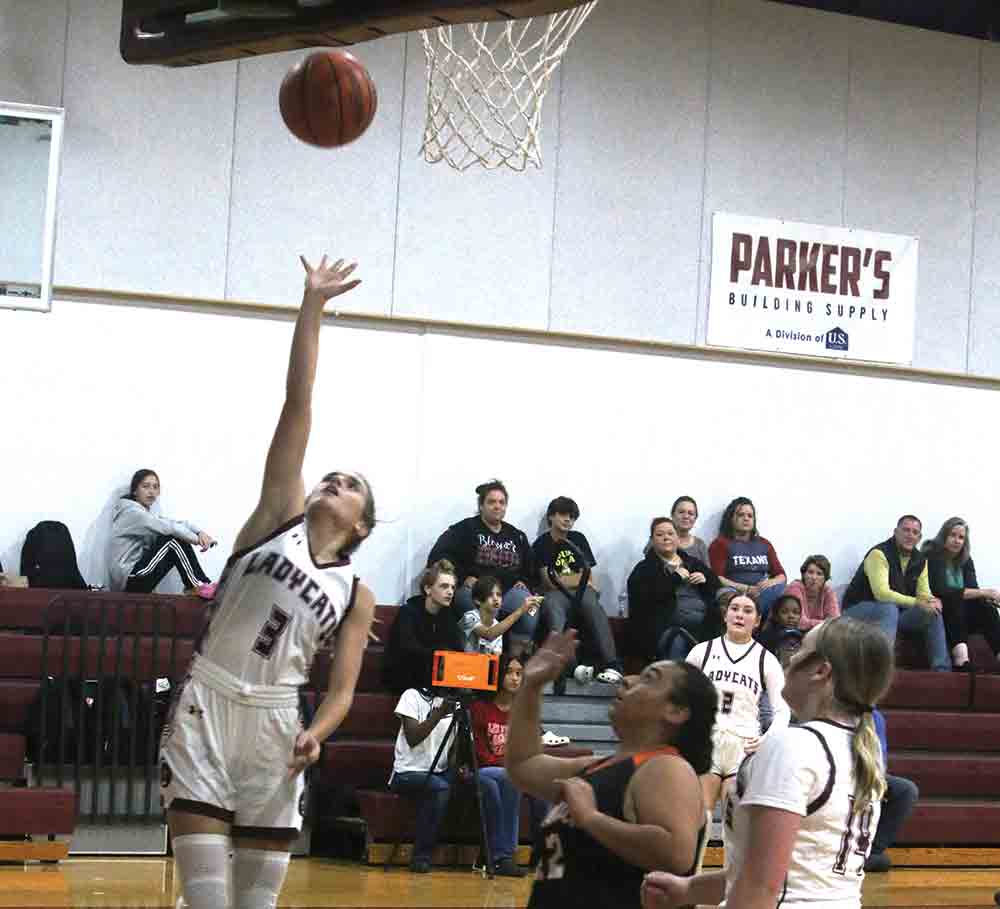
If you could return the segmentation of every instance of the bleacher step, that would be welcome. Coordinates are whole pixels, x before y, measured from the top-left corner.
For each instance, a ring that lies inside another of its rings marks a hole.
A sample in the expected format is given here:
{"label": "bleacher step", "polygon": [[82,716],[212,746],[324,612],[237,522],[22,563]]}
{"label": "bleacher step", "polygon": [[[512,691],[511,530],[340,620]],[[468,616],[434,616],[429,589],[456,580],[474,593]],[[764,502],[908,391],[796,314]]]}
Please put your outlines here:
{"label": "bleacher step", "polygon": [[609,725],[608,711],[609,703],[608,699],[591,699],[548,696],[543,699],[541,715],[543,722],[567,722],[594,723],[604,725]]}

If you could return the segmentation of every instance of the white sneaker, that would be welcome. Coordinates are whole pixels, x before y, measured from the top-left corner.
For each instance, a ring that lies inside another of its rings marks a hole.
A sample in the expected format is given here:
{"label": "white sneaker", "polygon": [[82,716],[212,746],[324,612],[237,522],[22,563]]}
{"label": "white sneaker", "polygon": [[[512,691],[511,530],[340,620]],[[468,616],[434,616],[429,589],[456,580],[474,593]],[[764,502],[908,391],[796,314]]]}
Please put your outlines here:
{"label": "white sneaker", "polygon": [[599,682],[616,687],[620,686],[623,682],[623,674],[613,667],[608,667],[597,674],[596,679]]}
{"label": "white sneaker", "polygon": [[562,736],[550,731],[544,731],[541,737],[542,744],[549,747],[554,747],[569,744],[571,739],[567,736]]}
{"label": "white sneaker", "polygon": [[594,667],[580,664],[575,668],[573,676],[575,681],[581,685],[585,685],[594,680]]}

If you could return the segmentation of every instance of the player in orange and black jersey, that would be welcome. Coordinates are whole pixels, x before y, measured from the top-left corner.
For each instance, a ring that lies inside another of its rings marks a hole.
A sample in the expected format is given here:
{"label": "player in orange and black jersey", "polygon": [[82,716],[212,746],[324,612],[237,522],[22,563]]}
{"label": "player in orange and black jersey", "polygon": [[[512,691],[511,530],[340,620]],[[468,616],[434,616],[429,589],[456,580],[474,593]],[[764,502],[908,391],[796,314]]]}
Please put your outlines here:
{"label": "player in orange and black jersey", "polygon": [[590,909],[639,907],[643,875],[654,868],[680,875],[693,873],[706,832],[706,817],[697,777],[708,769],[712,750],[711,736],[717,702],[714,686],[700,670],[689,664],[662,661],[649,665],[641,675],[626,677],[608,713],[620,741],[617,753],[609,758],[559,758],[544,754],[538,732],[542,687],[557,678],[575,654],[575,633],[552,634],[524,668],[524,680],[512,707],[506,759],[508,772],[520,789],[555,804],[542,826],[543,844],[528,909],[585,905]]}

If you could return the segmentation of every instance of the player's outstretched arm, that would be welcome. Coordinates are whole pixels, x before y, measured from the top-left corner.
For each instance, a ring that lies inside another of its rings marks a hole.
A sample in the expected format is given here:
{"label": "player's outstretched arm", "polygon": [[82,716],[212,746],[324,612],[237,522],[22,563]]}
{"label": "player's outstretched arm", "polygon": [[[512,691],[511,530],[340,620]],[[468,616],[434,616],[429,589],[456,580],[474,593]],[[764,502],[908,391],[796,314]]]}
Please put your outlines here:
{"label": "player's outstretched arm", "polygon": [[561,797],[561,781],[578,773],[595,760],[591,757],[559,758],[544,754],[539,731],[542,690],[547,682],[552,681],[560,675],[576,650],[575,630],[562,633],[553,632],[525,665],[522,683],[511,709],[505,756],[505,766],[516,787],[539,798],[552,802]]}
{"label": "player's outstretched arm", "polygon": [[299,257],[306,272],[303,299],[295,325],[286,382],[286,397],[268,453],[259,503],[237,538],[234,549],[239,550],[255,544],[278,527],[303,511],[305,497],[302,468],[311,426],[311,402],[318,358],[319,336],[324,306],[331,299],[349,291],[361,282],[357,279],[349,279],[357,265],[338,260],[330,265],[326,255],[314,269],[304,257]]}
{"label": "player's outstretched arm", "polygon": [[371,590],[360,583],[355,596],[355,604],[339,627],[328,680],[327,691],[314,716],[309,728],[300,733],[296,741],[289,767],[296,774],[319,759],[323,742],[340,726],[350,709],[368,640],[368,636],[375,614],[375,597]]}

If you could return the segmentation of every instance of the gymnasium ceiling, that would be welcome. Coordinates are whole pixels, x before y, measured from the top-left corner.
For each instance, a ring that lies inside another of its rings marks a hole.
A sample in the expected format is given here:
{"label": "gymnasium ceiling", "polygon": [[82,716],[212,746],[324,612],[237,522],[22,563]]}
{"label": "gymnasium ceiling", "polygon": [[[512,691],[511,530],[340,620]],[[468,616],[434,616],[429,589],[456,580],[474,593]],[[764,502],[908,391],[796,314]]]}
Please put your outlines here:
{"label": "gymnasium ceiling", "polygon": [[1000,41],[1000,0],[773,0],[778,2],[820,10],[851,15],[987,40]]}

